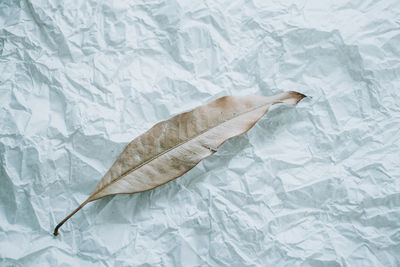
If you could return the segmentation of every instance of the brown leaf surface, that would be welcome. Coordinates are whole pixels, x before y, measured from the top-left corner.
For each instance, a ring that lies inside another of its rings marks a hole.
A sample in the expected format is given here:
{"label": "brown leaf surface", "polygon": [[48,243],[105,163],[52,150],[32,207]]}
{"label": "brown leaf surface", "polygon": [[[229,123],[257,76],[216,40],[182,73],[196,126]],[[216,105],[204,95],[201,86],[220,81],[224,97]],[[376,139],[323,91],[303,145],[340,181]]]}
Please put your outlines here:
{"label": "brown leaf surface", "polygon": [[168,120],[159,122],[146,132],[129,143],[86,201],[82,204],[68,216],[55,228],[54,235],[58,235],[58,228],[76,212],[89,202],[110,195],[143,192],[154,188],[181,176],[199,163],[202,159],[215,153],[217,148],[230,138],[247,132],[268,110],[273,104],[282,103],[295,106],[305,95],[291,91],[269,97],[249,95],[250,96],[224,96],[210,103],[175,116]]}

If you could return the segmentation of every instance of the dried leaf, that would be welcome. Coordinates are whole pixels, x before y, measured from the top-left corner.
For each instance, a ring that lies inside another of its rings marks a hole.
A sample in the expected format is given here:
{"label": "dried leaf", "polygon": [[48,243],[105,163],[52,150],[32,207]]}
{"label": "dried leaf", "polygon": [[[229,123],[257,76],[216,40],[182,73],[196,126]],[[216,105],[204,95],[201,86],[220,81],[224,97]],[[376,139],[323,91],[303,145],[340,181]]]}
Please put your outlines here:
{"label": "dried leaf", "polygon": [[88,199],[61,222],[54,230],[54,235],[57,235],[60,226],[87,203],[106,196],[117,194],[135,193],[150,190],[181,176],[199,163],[202,159],[215,153],[217,148],[230,138],[247,132],[268,110],[273,104],[282,103],[295,106],[305,95],[293,91],[268,97],[262,96],[224,96],[210,103],[175,116],[168,120],[159,122],[146,132],[132,141],[125,149],[99,183]]}

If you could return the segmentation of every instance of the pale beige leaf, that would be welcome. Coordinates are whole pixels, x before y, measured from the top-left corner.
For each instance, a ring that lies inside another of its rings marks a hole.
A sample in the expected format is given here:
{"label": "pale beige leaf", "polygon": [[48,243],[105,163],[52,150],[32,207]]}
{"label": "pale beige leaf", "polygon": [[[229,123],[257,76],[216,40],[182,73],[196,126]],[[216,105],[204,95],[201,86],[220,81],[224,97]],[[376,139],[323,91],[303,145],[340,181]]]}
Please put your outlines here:
{"label": "pale beige leaf", "polygon": [[159,122],[146,132],[132,141],[125,149],[99,183],[88,199],[56,227],[54,234],[57,235],[57,230],[65,221],[88,202],[110,195],[142,192],[154,188],[170,181],[182,175],[198,164],[202,159],[215,153],[217,148],[230,138],[245,133],[264,115],[273,104],[280,103],[295,105],[305,96],[293,91],[268,97],[262,96],[228,96],[222,97],[210,103],[196,108],[192,110],[175,116],[168,120]]}

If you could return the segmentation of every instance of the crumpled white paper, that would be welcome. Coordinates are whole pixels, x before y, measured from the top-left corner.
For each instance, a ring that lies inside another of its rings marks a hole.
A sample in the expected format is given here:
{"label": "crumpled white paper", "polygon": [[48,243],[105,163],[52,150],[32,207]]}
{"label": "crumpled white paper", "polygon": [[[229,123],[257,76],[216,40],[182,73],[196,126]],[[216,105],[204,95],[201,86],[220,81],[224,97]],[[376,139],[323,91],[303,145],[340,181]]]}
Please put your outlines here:
{"label": "crumpled white paper", "polygon": [[[400,126],[400,8],[398,0],[364,1],[273,1],[109,1],[0,1],[0,266],[360,266],[400,266],[400,166],[399,162]],[[55,225],[86,199],[127,143],[157,122],[227,94],[238,95],[253,94],[270,95],[288,90],[296,90],[313,97],[303,100],[296,108],[277,105],[249,132],[226,143],[217,152],[179,179],[148,192],[104,198],[86,206],[61,228],[59,237],[51,236]]]}

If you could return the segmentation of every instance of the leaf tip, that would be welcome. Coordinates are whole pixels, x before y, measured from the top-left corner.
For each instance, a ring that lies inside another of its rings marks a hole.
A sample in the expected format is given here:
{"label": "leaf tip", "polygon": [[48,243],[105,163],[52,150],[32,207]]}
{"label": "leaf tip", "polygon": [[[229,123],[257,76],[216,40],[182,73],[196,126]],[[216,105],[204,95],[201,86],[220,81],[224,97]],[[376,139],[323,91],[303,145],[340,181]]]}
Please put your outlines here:
{"label": "leaf tip", "polygon": [[307,96],[307,95],[300,93],[296,91],[290,91],[289,93],[292,97],[296,98],[297,103],[298,102],[304,98],[308,97]]}

